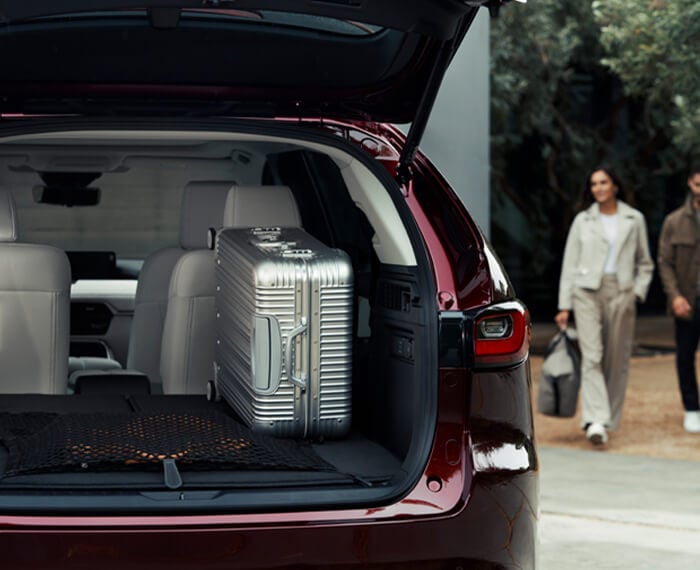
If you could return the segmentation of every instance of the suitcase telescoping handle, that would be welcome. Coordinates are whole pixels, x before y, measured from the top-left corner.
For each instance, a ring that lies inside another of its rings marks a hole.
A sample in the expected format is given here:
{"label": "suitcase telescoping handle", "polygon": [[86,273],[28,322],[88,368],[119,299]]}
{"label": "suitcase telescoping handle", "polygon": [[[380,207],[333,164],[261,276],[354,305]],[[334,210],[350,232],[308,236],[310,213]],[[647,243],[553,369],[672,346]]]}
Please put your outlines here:
{"label": "suitcase telescoping handle", "polygon": [[308,326],[306,317],[301,317],[301,324],[290,331],[288,335],[285,350],[285,368],[287,372],[287,376],[289,381],[303,390],[306,390],[307,385],[306,376],[303,372],[298,378],[294,373],[294,365],[296,354],[296,347],[295,338],[300,335],[306,332]]}

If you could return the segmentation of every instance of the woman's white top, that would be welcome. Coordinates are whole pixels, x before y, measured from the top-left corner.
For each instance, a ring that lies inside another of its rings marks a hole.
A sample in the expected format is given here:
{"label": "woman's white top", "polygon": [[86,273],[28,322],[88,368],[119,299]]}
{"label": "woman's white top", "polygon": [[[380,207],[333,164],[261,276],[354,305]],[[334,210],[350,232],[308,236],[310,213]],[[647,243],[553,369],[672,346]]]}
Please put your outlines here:
{"label": "woman's white top", "polygon": [[601,213],[600,217],[608,243],[608,252],[604,268],[604,274],[616,274],[617,270],[616,263],[616,251],[615,244],[618,231],[618,214],[607,215]]}

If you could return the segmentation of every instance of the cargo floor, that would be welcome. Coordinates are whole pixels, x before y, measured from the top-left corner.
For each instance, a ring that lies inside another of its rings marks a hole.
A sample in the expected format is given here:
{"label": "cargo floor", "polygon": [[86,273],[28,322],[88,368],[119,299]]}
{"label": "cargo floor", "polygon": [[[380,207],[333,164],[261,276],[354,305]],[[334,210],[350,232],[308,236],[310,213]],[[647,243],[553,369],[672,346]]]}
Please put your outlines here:
{"label": "cargo floor", "polygon": [[173,463],[178,466],[181,486],[185,488],[310,486],[352,483],[372,485],[387,481],[401,469],[399,460],[381,446],[356,431],[341,440],[318,443],[278,439],[253,433],[240,423],[225,403],[210,403],[202,396],[125,395],[106,394],[60,396],[38,395],[0,395],[0,489],[46,487],[67,489],[124,488],[161,489],[172,484],[167,475]]}

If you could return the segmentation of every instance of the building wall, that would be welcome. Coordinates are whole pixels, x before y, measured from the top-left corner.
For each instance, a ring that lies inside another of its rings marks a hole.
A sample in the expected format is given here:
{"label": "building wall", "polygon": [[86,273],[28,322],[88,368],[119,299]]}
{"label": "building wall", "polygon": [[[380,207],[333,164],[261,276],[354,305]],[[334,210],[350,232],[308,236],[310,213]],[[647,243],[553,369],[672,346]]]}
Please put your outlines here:
{"label": "building wall", "polygon": [[489,17],[487,9],[481,9],[465,38],[447,73],[421,143],[421,149],[442,172],[459,195],[486,235],[490,235],[490,223],[489,86],[490,79],[489,56]]}

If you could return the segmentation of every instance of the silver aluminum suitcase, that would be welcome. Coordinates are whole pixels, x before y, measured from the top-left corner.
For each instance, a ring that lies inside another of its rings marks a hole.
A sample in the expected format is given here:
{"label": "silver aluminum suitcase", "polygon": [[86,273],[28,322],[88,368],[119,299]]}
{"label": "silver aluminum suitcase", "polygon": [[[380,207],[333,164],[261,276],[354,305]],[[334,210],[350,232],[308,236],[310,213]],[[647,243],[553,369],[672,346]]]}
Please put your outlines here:
{"label": "silver aluminum suitcase", "polygon": [[249,426],[272,435],[283,437],[340,438],[348,432],[351,422],[351,376],[353,275],[349,257],[342,251],[330,248],[299,228],[226,228],[216,234],[216,272],[217,340],[215,370],[215,392],[226,400]]}

